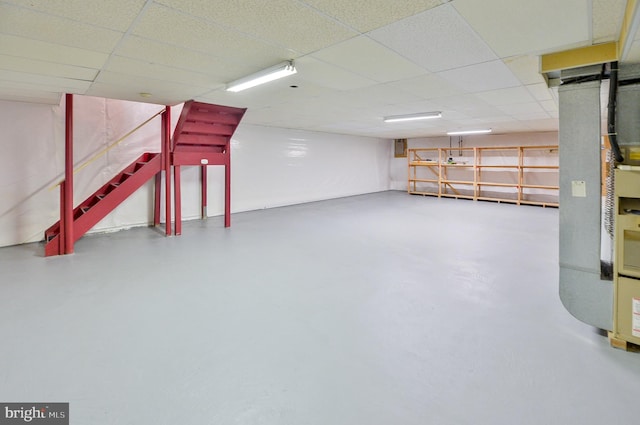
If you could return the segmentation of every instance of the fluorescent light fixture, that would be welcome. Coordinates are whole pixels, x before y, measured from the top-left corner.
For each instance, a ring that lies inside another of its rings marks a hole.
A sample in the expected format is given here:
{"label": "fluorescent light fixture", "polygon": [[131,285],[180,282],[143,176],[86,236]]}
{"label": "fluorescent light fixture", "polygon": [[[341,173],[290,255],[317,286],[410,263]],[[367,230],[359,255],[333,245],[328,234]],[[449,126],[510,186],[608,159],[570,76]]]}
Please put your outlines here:
{"label": "fluorescent light fixture", "polygon": [[459,131],[455,131],[447,132],[447,135],[461,135],[480,134],[484,134],[491,133],[493,129],[481,129],[479,130],[473,130]]}
{"label": "fluorescent light fixture", "polygon": [[226,91],[237,92],[253,87],[281,78],[297,73],[297,71],[292,60],[282,63],[255,73],[227,84]]}
{"label": "fluorescent light fixture", "polygon": [[419,120],[434,119],[442,117],[442,113],[438,111],[434,112],[427,112],[411,114],[384,117],[384,122],[398,122]]}

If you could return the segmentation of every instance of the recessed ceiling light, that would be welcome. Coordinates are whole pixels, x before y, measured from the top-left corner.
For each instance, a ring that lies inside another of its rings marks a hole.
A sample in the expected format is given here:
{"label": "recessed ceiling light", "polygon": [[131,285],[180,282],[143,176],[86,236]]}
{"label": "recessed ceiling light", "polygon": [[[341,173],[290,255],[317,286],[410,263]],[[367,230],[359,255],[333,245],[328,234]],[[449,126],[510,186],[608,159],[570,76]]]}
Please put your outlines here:
{"label": "recessed ceiling light", "polygon": [[480,134],[484,134],[491,133],[493,129],[480,129],[478,130],[473,130],[457,131],[453,131],[447,132],[447,135],[461,135]]}
{"label": "recessed ceiling light", "polygon": [[390,116],[384,117],[384,122],[397,122],[410,121],[432,119],[441,118],[442,114],[439,110],[434,112],[426,112],[410,114]]}
{"label": "recessed ceiling light", "polygon": [[144,98],[148,98],[153,96],[152,95],[151,93],[144,92],[140,92],[139,95]]}

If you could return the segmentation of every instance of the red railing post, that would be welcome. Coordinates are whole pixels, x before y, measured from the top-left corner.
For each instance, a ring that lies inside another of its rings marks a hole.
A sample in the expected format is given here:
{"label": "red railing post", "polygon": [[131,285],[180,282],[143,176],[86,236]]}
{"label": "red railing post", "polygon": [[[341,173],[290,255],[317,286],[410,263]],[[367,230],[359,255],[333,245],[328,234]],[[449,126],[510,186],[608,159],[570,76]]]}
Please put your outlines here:
{"label": "red railing post", "polygon": [[52,255],[61,255],[65,253],[65,238],[66,234],[65,229],[66,228],[65,223],[66,222],[65,215],[65,181],[62,181],[59,186],[60,194],[60,222],[58,237],[58,250],[57,254]]}
{"label": "red railing post", "polygon": [[73,142],[73,94],[66,94],[65,99],[65,171],[64,198],[63,207],[64,217],[61,217],[61,225],[64,220],[64,251],[61,251],[65,254],[70,254],[74,252],[73,199]]}
{"label": "red railing post", "polygon": [[161,197],[161,172],[158,172],[155,177],[154,190],[154,226],[158,226],[160,223],[160,219]]}
{"label": "red railing post", "polygon": [[171,221],[171,154],[170,143],[171,135],[170,137],[171,129],[171,106],[166,106],[165,111],[162,116],[162,136],[163,140],[162,149],[162,153],[164,161],[165,179],[165,210],[166,226],[165,224],[166,235],[169,236],[172,234]]}
{"label": "red railing post", "polygon": [[224,220],[225,224],[225,227],[230,227],[231,223],[231,173],[230,166],[231,168],[230,154],[231,149],[230,144],[227,147],[227,151],[225,157],[225,216]]}
{"label": "red railing post", "polygon": [[207,219],[208,215],[207,214],[207,165],[202,165],[201,168],[201,219]]}
{"label": "red railing post", "polygon": [[174,165],[174,200],[175,206],[174,210],[175,216],[175,235],[181,235],[181,169],[180,165]]}

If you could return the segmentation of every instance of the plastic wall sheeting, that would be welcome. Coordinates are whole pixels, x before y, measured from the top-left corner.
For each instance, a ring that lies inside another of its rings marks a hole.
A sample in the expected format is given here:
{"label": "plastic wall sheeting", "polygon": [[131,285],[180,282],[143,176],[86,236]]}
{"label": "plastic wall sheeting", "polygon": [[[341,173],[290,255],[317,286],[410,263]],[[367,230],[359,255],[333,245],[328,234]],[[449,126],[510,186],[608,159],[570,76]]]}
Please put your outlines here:
{"label": "plastic wall sheeting", "polygon": [[[10,102],[0,102],[0,124],[3,131],[0,137],[3,154],[0,159],[0,246],[10,245],[41,240],[44,230],[59,219],[59,188],[55,185],[63,179],[64,169],[64,97],[62,105],[57,106]],[[98,158],[93,157],[160,110],[161,106],[88,97],[74,96],[74,161],[76,168],[83,166],[76,174],[74,180],[74,206],[82,201],[145,151],[160,152],[160,117],[156,117],[153,121]],[[94,231],[122,228],[149,223],[151,213],[147,207],[152,192],[147,188],[128,199],[114,212],[95,227]]]}
{"label": "plastic wall sheeting", "polygon": [[[558,145],[558,132],[544,132],[542,133],[525,133],[494,135],[476,135],[462,136],[463,141],[462,146],[466,148],[471,147],[527,146],[544,145]],[[408,148],[426,148],[449,147],[451,142],[451,148],[454,159],[458,154],[458,136],[446,136],[442,137],[408,139]],[[390,170],[391,189],[407,191],[408,168],[407,158],[392,158]],[[513,160],[504,157],[505,163],[513,163]],[[498,155],[500,152],[491,152],[491,155]],[[547,182],[540,182],[540,184],[550,184]],[[488,159],[483,163],[490,163]],[[532,151],[531,155],[536,155]]]}
{"label": "plastic wall sheeting", "polygon": [[[245,125],[241,124],[232,141],[232,211],[237,212],[388,190],[391,148],[389,140]],[[4,151],[0,158],[0,247],[42,240],[44,230],[59,219],[59,193],[57,187],[50,188],[62,179],[64,168],[64,105],[55,106],[0,101],[0,143]],[[74,101],[74,161],[78,167],[163,108],[157,105],[75,96]],[[97,159],[93,160],[75,176],[74,205],[78,204],[144,152],[160,152],[160,116]],[[150,224],[153,212],[153,181],[150,181],[96,226],[91,231],[107,231]],[[200,167],[182,167],[182,212],[184,220],[200,217]],[[221,215],[224,207],[224,169],[220,166],[208,166],[208,216]],[[181,106],[171,108],[174,127],[181,110]]]}
{"label": "plastic wall sheeting", "polygon": [[[241,124],[232,138],[232,179],[232,212],[237,212],[268,208],[387,190],[389,189],[389,171],[392,144],[388,139],[380,139]],[[182,208],[183,220],[200,217],[200,204],[199,167],[181,167],[183,181]],[[208,216],[222,215],[224,207],[224,167],[209,166],[208,171]]]}

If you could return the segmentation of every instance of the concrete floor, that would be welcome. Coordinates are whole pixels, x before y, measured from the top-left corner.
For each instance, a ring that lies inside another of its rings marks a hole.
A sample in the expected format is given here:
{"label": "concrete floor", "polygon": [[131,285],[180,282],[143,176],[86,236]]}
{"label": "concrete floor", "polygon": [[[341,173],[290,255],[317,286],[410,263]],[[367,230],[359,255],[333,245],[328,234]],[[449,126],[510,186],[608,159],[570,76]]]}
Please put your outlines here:
{"label": "concrete floor", "polygon": [[70,401],[72,424],[271,424],[275,425],[502,424],[637,424],[640,389],[640,354],[613,349],[598,331],[572,318],[558,298],[558,210],[413,196],[398,191],[374,194],[234,215],[232,229],[223,229],[221,218],[186,223],[181,237],[166,238],[157,230],[146,228],[82,238],[72,256],[41,259],[42,245],[36,244],[0,249],[0,401]]}

